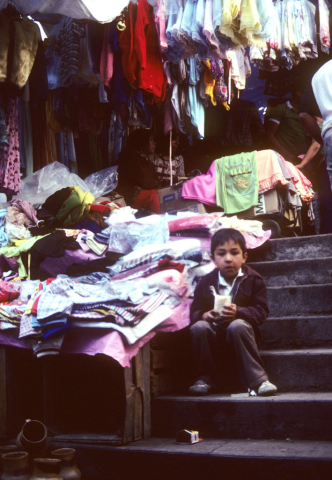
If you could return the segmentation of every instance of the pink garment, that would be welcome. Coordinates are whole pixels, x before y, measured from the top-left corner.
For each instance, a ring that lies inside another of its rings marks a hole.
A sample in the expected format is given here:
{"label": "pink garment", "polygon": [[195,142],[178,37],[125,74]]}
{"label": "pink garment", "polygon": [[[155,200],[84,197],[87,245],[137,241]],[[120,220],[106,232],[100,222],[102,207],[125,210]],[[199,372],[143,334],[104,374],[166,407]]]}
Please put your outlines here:
{"label": "pink garment", "polygon": [[243,235],[246,241],[246,245],[247,249],[254,249],[260,246],[270,239],[271,235],[271,230],[267,230],[266,232],[265,230],[263,237],[257,237],[251,234],[247,233],[243,233]]}
{"label": "pink garment", "polygon": [[285,178],[283,174],[279,163],[277,154],[272,150],[263,150],[256,153],[259,187],[259,193],[262,193],[279,186],[287,185],[289,182]]}
{"label": "pink garment", "polygon": [[207,214],[205,215],[195,216],[191,217],[183,218],[169,222],[168,227],[170,232],[174,232],[180,230],[187,230],[194,229],[205,228],[212,224],[217,217],[218,219],[218,215],[214,214]]}
{"label": "pink garment", "polygon": [[209,205],[216,205],[216,175],[215,162],[213,162],[208,170],[207,174],[198,176],[184,183],[182,190],[182,198],[189,199],[193,199]]}
{"label": "pink garment", "polygon": [[113,54],[112,47],[110,42],[110,38],[111,24],[109,23],[105,25],[103,44],[100,62],[100,76],[102,81],[104,82],[105,86],[109,86],[109,83],[113,75]]}
{"label": "pink garment", "polygon": [[153,274],[148,276],[144,278],[144,282],[158,287],[161,284],[167,283],[172,291],[177,293],[180,297],[184,297],[188,292],[188,283],[185,278],[186,274],[181,273],[177,270],[173,269],[166,269]]}
{"label": "pink garment", "polygon": [[4,109],[6,117],[7,131],[8,140],[9,144],[0,149],[0,187],[4,189],[7,194],[19,193],[21,188],[20,177],[20,160],[19,145],[18,122],[18,99],[17,98],[8,98],[7,102]]}
{"label": "pink garment", "polygon": [[26,227],[33,226],[38,226],[38,220],[36,214],[37,213],[33,206],[27,201],[18,199],[16,199],[11,202],[11,206],[7,209],[6,219],[11,223],[15,225],[25,225]]}
{"label": "pink garment", "polygon": [[157,28],[159,35],[160,45],[162,49],[166,49],[168,46],[166,34],[166,18],[167,14],[164,11],[161,5],[161,0],[157,0],[158,9],[157,10],[155,20]]}

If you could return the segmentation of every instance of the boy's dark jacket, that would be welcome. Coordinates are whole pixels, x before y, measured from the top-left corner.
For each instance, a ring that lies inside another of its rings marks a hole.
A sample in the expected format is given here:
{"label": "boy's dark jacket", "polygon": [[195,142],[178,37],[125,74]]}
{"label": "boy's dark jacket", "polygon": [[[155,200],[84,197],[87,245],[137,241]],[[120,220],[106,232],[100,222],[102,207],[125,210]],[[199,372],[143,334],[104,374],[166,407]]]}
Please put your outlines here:
{"label": "boy's dark jacket", "polygon": [[[256,272],[248,266],[244,264],[242,267],[243,276],[237,278],[232,294],[232,303],[236,303],[237,309],[236,318],[245,320],[253,326],[258,341],[260,338],[259,325],[265,322],[269,312],[266,286],[262,277]],[[218,270],[217,268],[210,273],[202,277],[196,288],[193,301],[190,312],[190,319],[192,324],[202,319],[202,315],[206,312],[214,309],[214,297],[210,288],[212,285],[218,293]]]}

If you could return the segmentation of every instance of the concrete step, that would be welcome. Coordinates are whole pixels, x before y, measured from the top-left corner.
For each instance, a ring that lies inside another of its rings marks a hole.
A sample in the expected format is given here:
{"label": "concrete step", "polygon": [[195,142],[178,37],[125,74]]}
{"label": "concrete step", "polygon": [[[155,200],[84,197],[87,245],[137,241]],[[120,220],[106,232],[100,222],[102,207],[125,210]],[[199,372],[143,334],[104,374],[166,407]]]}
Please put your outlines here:
{"label": "concrete step", "polygon": [[328,234],[324,235],[275,239],[265,242],[261,247],[249,251],[249,256],[248,261],[253,262],[267,261],[284,260],[296,260],[308,258],[315,258],[330,257],[332,250],[332,234]]}
{"label": "concrete step", "polygon": [[329,392],[332,391],[332,349],[315,349],[283,350],[261,350],[260,353],[265,365],[267,372],[272,383],[276,384],[280,391],[305,392],[312,391],[316,392],[321,391]]}
{"label": "concrete step", "polygon": [[267,287],[270,312],[270,316],[278,317],[300,315],[327,315],[332,313],[332,283],[328,284],[320,285],[303,285],[288,287]]}
{"label": "concrete step", "polygon": [[261,346],[262,349],[287,349],[296,348],[294,349],[319,347],[328,348],[332,348],[332,315],[320,316],[305,316],[299,317],[295,316],[289,317],[269,317],[265,323],[261,327],[262,336],[263,338]]}
{"label": "concrete step", "polygon": [[287,286],[300,285],[323,284],[332,283],[332,247],[331,249],[331,257],[327,258],[302,259],[298,260],[285,260],[250,263],[249,266],[258,272],[264,279],[267,286]]}
{"label": "concrete step", "polygon": [[[270,440],[266,441],[256,440],[236,440],[228,439],[222,440],[203,437],[203,441],[192,445],[180,445],[175,443],[173,434],[172,438],[151,438],[143,440],[121,447],[97,447],[90,445],[85,446],[73,444],[68,446],[76,449],[77,463],[83,474],[82,478],[90,480],[113,479],[130,480],[134,478],[138,480],[188,480],[201,480],[205,478],[212,480],[219,480],[223,478],[230,480],[246,479],[251,480],[330,480],[332,467],[332,446],[331,442],[317,441]],[[58,448],[62,445],[51,442],[52,448]]]}
{"label": "concrete step", "polygon": [[157,436],[168,436],[174,438],[176,432],[182,429],[189,429],[198,430],[202,437],[220,438],[255,439],[284,439],[288,438],[302,440],[332,440],[332,393],[323,393],[281,393],[274,397],[257,397],[233,398],[229,395],[216,394],[203,397],[194,397],[175,395],[156,398],[152,400],[152,435]]}

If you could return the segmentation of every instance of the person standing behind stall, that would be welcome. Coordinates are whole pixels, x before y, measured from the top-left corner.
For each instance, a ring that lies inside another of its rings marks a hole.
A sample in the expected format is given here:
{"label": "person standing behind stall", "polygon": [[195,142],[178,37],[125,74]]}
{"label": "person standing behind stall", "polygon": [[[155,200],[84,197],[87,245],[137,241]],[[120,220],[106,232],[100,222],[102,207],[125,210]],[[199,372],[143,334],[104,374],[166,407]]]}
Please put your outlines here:
{"label": "person standing behind stall", "polygon": [[160,214],[160,204],[157,190],[160,186],[159,178],[153,166],[147,157],[155,152],[156,144],[151,130],[140,128],[131,133],[128,138],[127,145],[123,151],[119,154],[118,165],[118,184],[117,191],[124,196],[126,203],[134,208],[147,210],[153,213]]}
{"label": "person standing behind stall", "polygon": [[[331,79],[332,71],[332,61],[328,61],[319,69],[308,83],[302,98],[299,108],[300,121],[306,130],[312,137],[317,145],[324,145],[325,160],[320,166],[319,174],[320,178],[319,198],[320,204],[321,226],[320,233],[326,234],[332,232],[332,131],[332,83]],[[317,117],[324,119],[322,124],[317,123]]]}
{"label": "person standing behind stall", "polygon": [[314,95],[322,116],[323,122],[321,137],[318,134],[316,139],[319,143],[324,144],[324,148],[326,163],[326,168],[329,176],[331,191],[332,189],[332,77],[332,59],[326,63],[317,71],[312,80],[312,86]]}
{"label": "person standing behind stall", "polygon": [[270,148],[276,151],[286,159],[295,165],[299,164],[301,161],[300,155],[306,155],[309,145],[306,131],[300,121],[298,111],[303,91],[301,87],[294,83],[292,90],[292,98],[284,103],[278,105],[271,110],[267,112],[265,122],[266,133]]}

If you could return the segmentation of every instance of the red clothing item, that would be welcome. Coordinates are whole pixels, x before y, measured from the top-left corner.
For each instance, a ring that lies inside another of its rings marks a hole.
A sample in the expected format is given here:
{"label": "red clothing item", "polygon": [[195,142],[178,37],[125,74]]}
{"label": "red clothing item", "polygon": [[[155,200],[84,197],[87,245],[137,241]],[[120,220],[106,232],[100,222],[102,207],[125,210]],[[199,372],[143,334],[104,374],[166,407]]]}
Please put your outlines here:
{"label": "red clothing item", "polygon": [[90,207],[90,211],[98,212],[102,214],[109,215],[112,211],[113,210],[109,207],[105,205],[99,204],[92,204]]}
{"label": "red clothing item", "polygon": [[131,205],[133,208],[140,209],[145,209],[151,212],[151,213],[160,214],[161,212],[159,199],[158,192],[157,190],[142,190],[138,195],[135,203]]}
{"label": "red clothing item", "polygon": [[122,53],[122,66],[124,75],[128,82],[136,88],[138,87],[138,77],[139,65],[136,53],[134,49],[134,30],[136,22],[137,14],[137,5],[130,2],[126,15],[125,19],[126,29],[119,34],[119,43],[120,49]]}
{"label": "red clothing item", "polygon": [[153,95],[152,101],[160,102],[165,99],[167,79],[163,66],[162,61],[158,36],[153,13],[153,7],[145,0],[139,0],[137,11],[137,17],[134,32],[134,48],[140,65],[138,79],[138,87]]}

